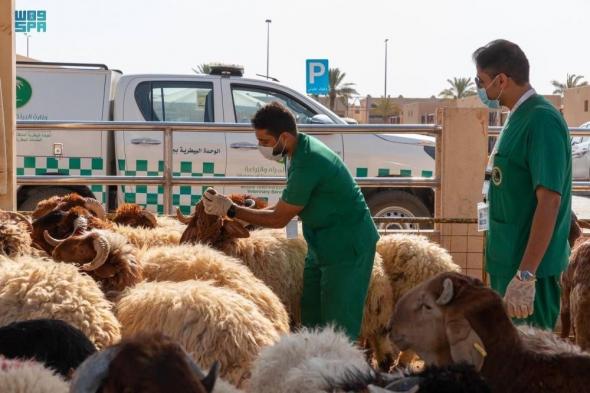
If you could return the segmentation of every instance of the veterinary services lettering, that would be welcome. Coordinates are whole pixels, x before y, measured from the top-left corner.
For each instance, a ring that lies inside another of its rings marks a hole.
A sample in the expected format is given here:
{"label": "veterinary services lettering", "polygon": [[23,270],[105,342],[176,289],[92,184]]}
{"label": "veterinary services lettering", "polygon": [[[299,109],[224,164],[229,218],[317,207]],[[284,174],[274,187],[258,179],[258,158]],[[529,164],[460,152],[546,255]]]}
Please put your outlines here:
{"label": "veterinary services lettering", "polygon": [[45,132],[17,132],[16,138],[17,142],[39,142],[43,140],[43,139],[47,139],[51,137],[51,132],[47,131],[43,131]]}
{"label": "veterinary services lettering", "polygon": [[221,149],[219,148],[211,149],[213,148],[195,148],[181,146],[177,148],[173,148],[173,153],[176,154],[181,153],[179,154],[190,155],[188,154],[196,155],[200,154],[217,155],[221,153]]}

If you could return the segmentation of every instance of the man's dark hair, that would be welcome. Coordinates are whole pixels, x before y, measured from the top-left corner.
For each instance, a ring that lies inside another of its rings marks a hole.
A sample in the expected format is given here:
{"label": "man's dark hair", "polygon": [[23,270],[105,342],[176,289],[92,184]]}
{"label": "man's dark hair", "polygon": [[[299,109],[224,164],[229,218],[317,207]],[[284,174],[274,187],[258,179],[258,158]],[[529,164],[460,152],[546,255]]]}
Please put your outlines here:
{"label": "man's dark hair", "polygon": [[276,138],[278,138],[282,132],[287,132],[293,135],[297,135],[297,130],[295,118],[288,109],[278,102],[273,102],[266,105],[257,111],[251,121],[252,125],[254,129],[263,129]]}
{"label": "man's dark hair", "polygon": [[493,78],[502,72],[512,79],[519,85],[523,85],[529,82],[529,63],[526,56],[519,46],[507,40],[500,39],[495,40],[476,50],[473,54],[473,59],[478,67]]}

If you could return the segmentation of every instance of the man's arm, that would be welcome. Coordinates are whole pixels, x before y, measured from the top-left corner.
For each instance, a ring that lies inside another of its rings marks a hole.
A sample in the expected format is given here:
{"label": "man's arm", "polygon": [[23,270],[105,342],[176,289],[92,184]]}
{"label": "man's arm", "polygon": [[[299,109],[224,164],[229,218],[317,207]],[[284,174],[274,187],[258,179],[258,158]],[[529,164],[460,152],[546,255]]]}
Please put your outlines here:
{"label": "man's arm", "polygon": [[536,191],[537,205],[534,215],[530,234],[525,252],[520,264],[520,270],[535,273],[545,254],[552,238],[554,231],[561,202],[561,198],[560,194],[543,187],[538,187]]}
{"label": "man's arm", "polygon": [[269,228],[284,228],[304,207],[286,203],[282,200],[280,200],[274,207],[263,209],[254,209],[237,206],[235,207],[236,213],[236,218],[240,219],[252,224]]}

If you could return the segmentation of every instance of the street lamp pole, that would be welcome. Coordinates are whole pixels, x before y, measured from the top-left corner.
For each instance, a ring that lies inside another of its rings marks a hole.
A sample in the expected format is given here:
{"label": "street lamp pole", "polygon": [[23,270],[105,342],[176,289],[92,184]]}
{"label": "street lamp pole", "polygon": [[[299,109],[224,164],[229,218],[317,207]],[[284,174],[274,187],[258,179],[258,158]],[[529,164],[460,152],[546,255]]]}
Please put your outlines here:
{"label": "street lamp pole", "polygon": [[267,50],[266,69],[266,77],[268,80],[269,76],[269,41],[270,27],[271,19],[266,19],[267,27]]}
{"label": "street lamp pole", "polygon": [[384,79],[384,98],[387,98],[387,55],[388,43],[389,39],[385,39],[384,44],[385,42],[385,60]]}

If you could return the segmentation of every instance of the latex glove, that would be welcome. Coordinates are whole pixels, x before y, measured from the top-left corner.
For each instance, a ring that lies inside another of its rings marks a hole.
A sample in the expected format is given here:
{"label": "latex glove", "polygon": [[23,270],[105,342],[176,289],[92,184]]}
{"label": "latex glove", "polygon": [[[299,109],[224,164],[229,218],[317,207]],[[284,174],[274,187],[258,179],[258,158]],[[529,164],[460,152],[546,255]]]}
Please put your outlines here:
{"label": "latex glove", "polygon": [[535,280],[527,281],[522,281],[515,277],[514,277],[508,285],[504,298],[507,308],[508,315],[512,318],[516,318],[523,319],[533,314],[534,309],[535,287]]}
{"label": "latex glove", "polygon": [[206,213],[210,215],[214,215],[222,217],[227,215],[229,208],[234,204],[232,200],[225,196],[216,192],[214,189],[209,188],[203,195],[203,199],[204,209]]}

